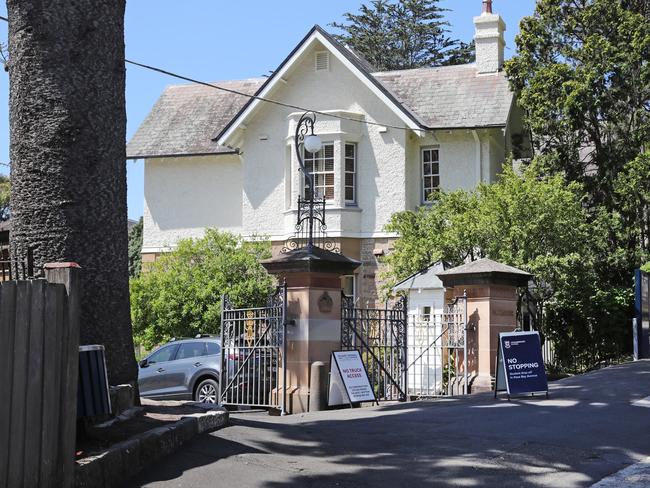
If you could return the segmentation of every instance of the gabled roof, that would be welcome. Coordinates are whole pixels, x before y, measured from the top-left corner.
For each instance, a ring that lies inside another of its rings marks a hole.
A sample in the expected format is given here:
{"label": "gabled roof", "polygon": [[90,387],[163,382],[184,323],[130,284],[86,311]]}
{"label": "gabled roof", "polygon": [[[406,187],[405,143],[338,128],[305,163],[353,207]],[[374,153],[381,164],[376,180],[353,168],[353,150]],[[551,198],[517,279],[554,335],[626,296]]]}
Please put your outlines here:
{"label": "gabled roof", "polygon": [[417,116],[428,129],[477,128],[506,126],[513,99],[513,95],[503,72],[478,76],[476,65],[472,64],[464,65],[414,69],[373,73],[374,77],[393,93],[402,105]]}
{"label": "gabled roof", "polygon": [[[255,96],[265,98],[270,93],[286,72],[300,57],[305,50],[309,48],[313,42],[318,41],[328,48],[330,52],[334,55],[355,74],[402,119],[406,126],[414,129],[421,128],[422,124],[413,113],[403,107],[391,92],[370,74],[371,65],[354,51],[345,47],[318,25],[315,25],[259,89]],[[266,103],[256,98],[251,98],[238,113],[226,126],[215,139],[221,144],[225,144],[239,124],[243,122],[247,116],[251,114],[259,104]]]}
{"label": "gabled roof", "polygon": [[[135,134],[127,145],[127,158],[132,159],[181,155],[198,155],[224,153],[233,153],[232,149],[217,144],[213,139],[239,111],[250,98],[214,89],[204,85],[193,84],[167,87]],[[264,78],[257,78],[238,81],[218,82],[214,85],[249,94],[254,94],[264,82]]]}
{"label": "gabled roof", "polygon": [[[316,39],[325,45],[381,99],[398,114],[406,126],[415,130],[458,129],[471,129],[506,126],[513,101],[513,96],[504,73],[479,75],[474,64],[456,66],[412,69],[386,72],[373,72],[372,66],[354,51],[342,45],[316,24],[269,78],[261,78],[215,83],[215,85],[263,98],[282,77],[291,64]],[[237,95],[201,85],[180,85],[167,88],[127,146],[127,159],[155,157],[233,153],[233,149],[226,146],[226,142],[235,129],[254,109],[261,101],[253,98]]]}
{"label": "gabled roof", "polygon": [[435,289],[444,288],[441,280],[435,275],[451,267],[448,263],[443,261],[438,261],[415,273],[403,280],[393,287],[393,291],[406,291],[414,289]]}

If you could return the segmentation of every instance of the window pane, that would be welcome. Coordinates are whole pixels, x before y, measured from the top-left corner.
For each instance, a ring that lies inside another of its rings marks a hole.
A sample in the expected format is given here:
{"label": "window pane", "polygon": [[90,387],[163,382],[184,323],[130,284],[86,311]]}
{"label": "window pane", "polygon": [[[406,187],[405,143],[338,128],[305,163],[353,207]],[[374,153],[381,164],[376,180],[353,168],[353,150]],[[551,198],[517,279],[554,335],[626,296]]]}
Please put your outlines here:
{"label": "window pane", "polygon": [[431,160],[431,154],[429,150],[424,150],[423,153],[423,162],[430,162]]}
{"label": "window pane", "polygon": [[345,157],[348,158],[354,158],[355,154],[355,145],[353,144],[346,144],[345,147]]}
{"label": "window pane", "polygon": [[304,159],[307,160],[311,160],[315,158],[315,154],[310,152],[306,150],[304,150]]}
{"label": "window pane", "polygon": [[220,348],[218,344],[214,342],[208,342],[206,343],[207,347],[207,354],[210,355],[214,355],[219,354],[220,350]]}
{"label": "window pane", "polygon": [[353,187],[354,185],[354,173],[347,173],[345,176],[345,185],[348,186]]}
{"label": "window pane", "polygon": [[164,347],[155,352],[148,358],[148,362],[152,363],[157,362],[162,362],[169,361],[173,356],[178,346],[177,344]]}
{"label": "window pane", "polygon": [[431,160],[434,161],[439,161],[439,151],[436,149],[431,151]]}
{"label": "window pane", "polygon": [[345,164],[345,171],[350,172],[354,172],[355,170],[355,162],[354,160],[346,159]]}
{"label": "window pane", "polygon": [[334,170],[334,160],[332,159],[326,159],[324,162],[324,171],[331,172],[335,171]]}
{"label": "window pane", "polygon": [[199,357],[205,355],[205,343],[201,342],[193,342],[189,343],[185,343],[181,344],[177,355],[175,360],[190,358]]}
{"label": "window pane", "polygon": [[334,156],[334,145],[332,144],[326,144],[323,146],[324,156],[326,158],[333,158]]}
{"label": "window pane", "polygon": [[334,197],[334,191],[333,187],[326,187],[325,192],[325,198],[328,199],[333,199]]}
{"label": "window pane", "polygon": [[345,199],[348,201],[354,201],[354,188],[352,187],[346,187],[345,192]]}
{"label": "window pane", "polygon": [[431,163],[424,163],[423,168],[423,174],[426,175],[430,175],[431,173]]}
{"label": "window pane", "polygon": [[424,180],[424,185],[426,189],[428,189],[432,187],[432,178],[430,177],[425,177]]}
{"label": "window pane", "polygon": [[327,173],[324,175],[325,179],[325,184],[331,186],[335,185],[334,184],[334,174],[332,173]]}
{"label": "window pane", "polygon": [[440,183],[440,179],[439,176],[436,176],[432,177],[432,186],[436,188],[439,187]]}
{"label": "window pane", "polygon": [[437,163],[432,163],[432,173],[436,175],[440,174],[439,173],[439,163],[435,162]]}

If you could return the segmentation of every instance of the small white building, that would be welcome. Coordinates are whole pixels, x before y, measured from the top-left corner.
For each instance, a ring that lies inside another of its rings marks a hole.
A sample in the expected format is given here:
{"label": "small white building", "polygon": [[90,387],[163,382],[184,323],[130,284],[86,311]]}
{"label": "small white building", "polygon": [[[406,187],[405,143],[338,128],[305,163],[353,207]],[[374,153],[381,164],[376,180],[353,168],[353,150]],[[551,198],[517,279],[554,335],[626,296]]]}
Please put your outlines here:
{"label": "small white building", "polygon": [[393,292],[406,295],[408,299],[407,348],[408,382],[408,389],[409,395],[418,396],[433,396],[439,394],[443,386],[444,355],[442,345],[443,321],[443,315],[445,308],[445,289],[441,281],[436,275],[452,267],[447,262],[439,261],[421,270],[405,279],[393,287]]}
{"label": "small white building", "polygon": [[[249,236],[264,235],[271,238],[276,255],[295,230],[298,196],[304,193],[305,182],[298,169],[293,136],[303,108],[319,111],[314,129],[325,145],[313,158],[317,172],[317,187],[327,198],[327,231],[345,255],[363,262],[354,276],[346,277],[346,288],[354,291],[361,306],[377,303],[381,257],[390,251],[396,235],[384,229],[393,214],[427,205],[428,196],[437,189],[472,189],[480,182],[494,182],[508,154],[518,157],[527,151],[527,139],[517,106],[502,69],[505,25],[499,15],[486,12],[475,18],[477,63],[465,65],[379,72],[316,25],[268,78],[214,83],[225,91],[202,85],[171,86],[166,89],[127,146],[128,159],[144,159],[144,199],[143,262],[151,261],[185,237],[200,237],[209,226]],[[277,105],[260,99],[279,101]]]}

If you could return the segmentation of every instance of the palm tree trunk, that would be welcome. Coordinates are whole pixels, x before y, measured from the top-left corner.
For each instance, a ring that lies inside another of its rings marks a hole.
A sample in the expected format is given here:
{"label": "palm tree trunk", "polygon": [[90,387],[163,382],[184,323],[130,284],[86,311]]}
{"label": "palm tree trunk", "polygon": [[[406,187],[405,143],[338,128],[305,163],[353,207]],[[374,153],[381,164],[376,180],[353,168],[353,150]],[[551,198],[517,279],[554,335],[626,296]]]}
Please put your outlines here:
{"label": "palm tree trunk", "polygon": [[124,28],[125,0],[7,0],[9,21],[10,145],[12,192],[12,241],[18,258],[24,257],[28,246],[35,246],[36,266],[49,262],[75,261],[83,268],[82,321],[81,344],[105,344],[110,384],[134,383],[137,379],[129,310],[125,145],[126,120],[125,105]]}

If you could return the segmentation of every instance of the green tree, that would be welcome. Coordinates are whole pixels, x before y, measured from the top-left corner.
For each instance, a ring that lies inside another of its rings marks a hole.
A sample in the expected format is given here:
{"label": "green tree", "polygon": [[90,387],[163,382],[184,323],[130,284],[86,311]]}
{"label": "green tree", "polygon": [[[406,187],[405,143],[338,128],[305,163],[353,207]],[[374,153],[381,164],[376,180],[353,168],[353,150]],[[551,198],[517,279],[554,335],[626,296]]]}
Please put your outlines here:
{"label": "green tree", "polygon": [[449,24],[444,18],[444,13],[448,10],[439,6],[439,0],[371,0],[369,4],[362,4],[358,13],[344,13],[345,23],[334,22],[330,24],[342,32],[335,37],[357,51],[377,69],[383,71],[449,64],[459,64],[471,58],[472,44],[461,43],[449,37]]}
{"label": "green tree", "polygon": [[218,333],[220,329],[221,305],[222,294],[226,293],[235,306],[259,306],[264,304],[273,287],[273,280],[260,264],[259,260],[272,256],[269,241],[243,241],[240,237],[208,228],[203,238],[182,240],[174,251],[164,254],[143,273],[131,280],[131,312],[136,342],[150,348],[173,337],[184,336],[193,336],[199,333]]}
{"label": "green tree", "polygon": [[519,93],[518,101],[526,114],[525,121],[532,131],[535,147],[548,171],[564,173],[568,180],[584,183],[591,206],[603,204],[610,210],[615,207],[614,181],[626,164],[637,157],[650,138],[650,23],[642,14],[647,11],[647,2],[611,0],[539,0],[533,16],[523,18],[516,40],[518,54],[504,64],[513,89]]}
{"label": "green tree", "polygon": [[0,175],[0,221],[7,221],[10,217],[10,203],[11,187],[10,178],[5,175]]}
{"label": "green tree", "polygon": [[142,263],[141,255],[143,239],[143,219],[141,216],[137,223],[130,229],[129,234],[128,248],[129,258],[129,274],[130,278],[135,278],[141,273]]}
{"label": "green tree", "polygon": [[589,365],[620,353],[627,324],[625,317],[628,295],[627,288],[614,288],[598,279],[598,263],[608,251],[606,242],[600,234],[601,226],[611,225],[606,214],[595,223],[584,208],[580,196],[582,189],[578,183],[567,183],[561,175],[542,175],[535,165],[526,168],[520,176],[507,166],[497,184],[482,184],[474,191],[439,192],[432,203],[413,212],[395,213],[386,230],[400,233],[393,252],[388,257],[390,284],[441,258],[456,266],[466,261],[486,257],[529,271],[534,276],[531,291],[546,313],[546,320],[538,325],[543,333],[554,339],[561,357],[569,364],[576,358]]}

